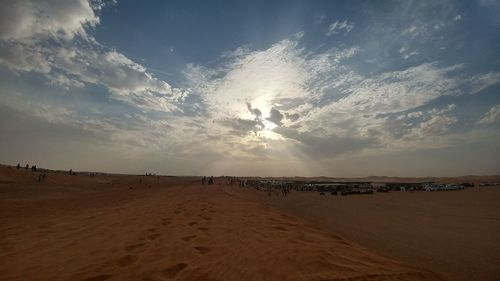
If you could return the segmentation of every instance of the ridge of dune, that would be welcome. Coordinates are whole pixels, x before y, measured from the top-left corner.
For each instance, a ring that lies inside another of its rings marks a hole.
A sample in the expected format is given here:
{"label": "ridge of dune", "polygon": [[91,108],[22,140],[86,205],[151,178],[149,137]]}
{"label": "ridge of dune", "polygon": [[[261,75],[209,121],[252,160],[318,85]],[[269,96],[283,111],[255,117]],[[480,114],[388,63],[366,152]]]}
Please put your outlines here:
{"label": "ridge of dune", "polygon": [[[29,172],[0,169],[4,179],[9,172],[11,183],[0,183],[0,210],[3,215],[0,222],[0,280],[74,280],[87,281],[120,280],[315,280],[445,280],[440,276],[430,271],[414,267],[376,254],[341,237],[321,230],[293,216],[277,211],[255,201],[239,190],[228,186],[202,186],[188,178],[164,178],[127,176],[114,177],[106,176],[88,177],[50,174],[47,180],[53,181],[41,184],[25,179],[19,181],[24,183],[22,199],[8,197],[17,178],[34,176]],[[71,185],[62,191],[57,182]]]}

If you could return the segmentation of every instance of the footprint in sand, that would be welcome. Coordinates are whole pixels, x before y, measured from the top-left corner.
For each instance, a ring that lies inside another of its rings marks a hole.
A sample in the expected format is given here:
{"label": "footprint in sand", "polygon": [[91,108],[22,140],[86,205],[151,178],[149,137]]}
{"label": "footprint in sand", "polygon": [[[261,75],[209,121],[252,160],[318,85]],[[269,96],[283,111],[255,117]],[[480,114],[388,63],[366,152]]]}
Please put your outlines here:
{"label": "footprint in sand", "polygon": [[171,224],[171,219],[169,218],[162,218],[162,224],[163,226],[167,226]]}
{"label": "footprint in sand", "polygon": [[131,251],[132,251],[143,246],[145,244],[143,243],[136,243],[138,244],[134,244],[126,246],[125,249],[130,252]]}
{"label": "footprint in sand", "polygon": [[283,227],[279,226],[274,226],[273,228],[278,230],[285,231],[289,231],[289,230]]}
{"label": "footprint in sand", "polygon": [[80,281],[103,281],[108,279],[113,275],[105,274],[101,274],[96,276],[83,279]]}
{"label": "footprint in sand", "polygon": [[211,251],[211,248],[200,246],[195,247],[193,248],[195,249],[202,254],[205,254]]}
{"label": "footprint in sand", "polygon": [[187,242],[191,240],[192,239],[196,238],[196,236],[194,235],[190,236],[188,236],[180,238],[182,239],[182,240]]}
{"label": "footprint in sand", "polygon": [[180,263],[173,265],[161,271],[162,275],[168,278],[173,278],[180,272],[188,266],[188,264],[184,263]]}
{"label": "footprint in sand", "polygon": [[159,236],[160,238],[160,234],[156,233],[152,233],[154,234],[150,234],[150,235],[146,237],[150,240],[154,240],[158,238]]}
{"label": "footprint in sand", "polygon": [[128,266],[134,263],[138,260],[138,257],[134,255],[126,255],[122,257],[117,261],[117,264],[122,267]]}

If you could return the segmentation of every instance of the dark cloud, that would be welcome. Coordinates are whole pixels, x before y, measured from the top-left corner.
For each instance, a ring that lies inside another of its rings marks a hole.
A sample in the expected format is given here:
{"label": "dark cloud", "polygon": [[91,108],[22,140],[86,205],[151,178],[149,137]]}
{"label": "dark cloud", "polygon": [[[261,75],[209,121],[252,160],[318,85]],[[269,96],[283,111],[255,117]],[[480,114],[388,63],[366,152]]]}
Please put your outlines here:
{"label": "dark cloud", "polygon": [[255,118],[260,118],[262,116],[262,112],[258,109],[256,108],[252,108],[252,105],[249,103],[247,103],[247,107],[250,112],[251,113],[257,117]]}
{"label": "dark cloud", "polygon": [[281,114],[279,110],[273,108],[270,112],[270,117],[265,120],[267,120],[274,123],[275,124],[281,126],[282,124],[281,120],[282,121],[284,117],[283,114]]}
{"label": "dark cloud", "polygon": [[364,139],[352,137],[343,137],[334,135],[324,136],[318,136],[312,133],[303,133],[289,128],[278,127],[274,131],[282,135],[283,137],[294,140],[300,143],[302,148],[306,154],[320,158],[327,158],[337,156],[345,153],[357,151],[376,145],[377,143],[375,139]]}
{"label": "dark cloud", "polygon": [[288,120],[293,121],[297,121],[300,117],[301,116],[297,113],[293,114],[285,113],[285,116]]}
{"label": "dark cloud", "polygon": [[239,135],[244,135],[250,132],[254,132],[257,131],[262,130],[264,126],[263,125],[261,121],[255,120],[236,118],[238,119],[227,119],[220,122],[223,125],[232,129],[231,133]]}

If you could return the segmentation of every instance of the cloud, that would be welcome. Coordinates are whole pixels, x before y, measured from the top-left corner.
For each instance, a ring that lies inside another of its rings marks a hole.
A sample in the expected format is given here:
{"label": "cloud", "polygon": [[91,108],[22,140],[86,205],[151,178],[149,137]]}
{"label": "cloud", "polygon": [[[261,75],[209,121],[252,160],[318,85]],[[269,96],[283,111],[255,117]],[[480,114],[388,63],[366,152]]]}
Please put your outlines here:
{"label": "cloud", "polygon": [[[81,130],[108,145],[112,143],[123,152],[139,151],[212,162],[212,158],[285,162],[294,157],[305,159],[310,155],[316,160],[332,159],[348,155],[360,155],[373,151],[395,152],[405,149],[427,149],[459,143],[455,127],[462,125],[461,115],[451,106],[442,107],[443,100],[483,92],[500,81],[500,72],[492,71],[480,73],[459,60],[433,61],[426,48],[433,49],[434,40],[448,43],[446,31],[462,24],[462,15],[447,1],[434,4],[415,2],[399,2],[386,20],[375,21],[374,27],[356,26],[360,33],[366,31],[359,45],[340,42],[334,47],[323,45],[311,47],[304,31],[257,50],[249,45],[225,52],[207,64],[187,63],[177,88],[153,75],[151,70],[117,50],[106,47],[92,38],[92,29],[99,27],[99,10],[103,8],[102,2],[70,1],[57,5],[50,1],[43,5],[35,1],[8,1],[2,3],[2,13],[19,14],[14,18],[9,15],[0,19],[0,70],[14,72],[13,77],[44,78],[48,86],[61,93],[70,93],[73,98],[97,87],[111,107],[120,107],[110,110],[101,104],[73,106],[42,99],[14,98],[17,94],[3,90],[1,104],[53,124]],[[356,25],[352,22],[344,20],[330,24],[327,36],[350,33]],[[497,122],[500,109],[496,106],[480,117],[476,124],[487,125]],[[45,94],[37,91],[30,96]]]}
{"label": "cloud", "polygon": [[300,117],[301,116],[297,113],[293,114],[285,113],[285,117],[291,121],[294,122],[292,121],[297,121]]}
{"label": "cloud", "polygon": [[453,22],[454,20],[455,22],[463,20],[463,16],[459,14],[457,15],[453,18]]}
{"label": "cloud", "polygon": [[131,60],[124,55],[115,50],[111,50],[98,43],[88,32],[89,28],[96,26],[100,21],[95,12],[103,8],[104,4],[100,1],[90,2],[82,0],[72,1],[48,1],[44,2],[20,1],[10,1],[2,2],[2,11],[7,17],[1,17],[0,30],[0,63],[17,73],[24,72],[34,72],[45,76],[49,82],[67,89],[74,87],[82,88],[87,84],[101,85],[108,89],[112,97],[142,109],[165,112],[180,111],[178,104],[186,97],[187,93],[177,88],[172,88],[167,82],[157,79],[143,66]]}
{"label": "cloud", "polygon": [[368,148],[376,143],[372,139],[339,136],[335,135],[328,135],[320,136],[307,132],[303,133],[292,129],[279,127],[275,129],[275,131],[288,139],[296,141],[300,150],[301,149],[306,155],[309,155],[314,158],[324,159],[334,157],[348,153],[355,152]]}
{"label": "cloud", "polygon": [[102,6],[102,2],[98,1],[93,5],[89,2],[85,0],[52,1],[33,1],[7,0],[2,2],[0,11],[0,39],[9,40],[16,40],[31,39],[34,37],[53,37],[67,39],[73,39],[76,35],[83,36],[87,35],[86,28],[93,27],[99,24],[99,17],[95,14],[95,10],[99,10]]}
{"label": "cloud", "polygon": [[471,77],[469,83],[470,83],[469,87],[469,91],[472,93],[477,93],[486,89],[496,84],[500,83],[500,72],[491,72],[487,73],[480,73],[475,75]]}
{"label": "cloud", "polygon": [[274,123],[275,124],[279,126],[283,125],[282,124],[282,121],[284,117],[283,114],[281,114],[279,110],[273,108],[270,112],[270,116],[265,120],[267,120]]}
{"label": "cloud", "polygon": [[192,91],[201,95],[205,105],[216,119],[235,118],[250,119],[261,114],[263,119],[268,118],[271,109],[276,105],[286,105],[286,100],[303,98],[307,93],[303,91],[304,84],[310,75],[304,68],[304,60],[299,54],[303,51],[297,47],[298,41],[284,40],[265,50],[251,51],[242,51],[238,49],[233,53],[224,55],[222,63],[210,69],[199,65],[188,65],[185,72],[189,82],[188,86]]}
{"label": "cloud", "polygon": [[257,108],[252,108],[252,106],[248,101],[247,103],[247,107],[250,113],[254,115],[255,115],[256,118],[261,118],[262,114],[262,112]]}
{"label": "cloud", "polygon": [[65,90],[69,90],[72,88],[82,88],[86,85],[85,84],[76,79],[72,79],[67,76],[59,74],[55,74],[51,75],[48,75],[50,81],[54,84],[64,88]]}
{"label": "cloud", "polygon": [[301,122],[303,127],[310,131],[322,130],[337,134],[348,134],[362,136],[371,136],[378,126],[385,121],[383,115],[399,113],[419,107],[434,100],[442,95],[461,95],[459,88],[462,80],[457,77],[449,76],[455,71],[463,67],[459,65],[440,67],[435,63],[427,63],[400,71],[387,72],[369,78],[361,79],[357,82],[345,85],[345,96],[335,101],[321,107],[317,107],[309,111],[306,116]]}
{"label": "cloud", "polygon": [[408,59],[413,56],[419,55],[419,52],[414,50],[413,51],[408,49],[405,47],[401,47],[399,51],[399,52],[403,57],[404,59]]}
{"label": "cloud", "polygon": [[184,72],[189,82],[188,87],[194,93],[199,93],[202,97],[204,104],[216,119],[231,118],[242,118],[247,119],[254,118],[257,108],[264,119],[269,118],[273,107],[283,114],[294,116],[309,107],[308,101],[320,99],[326,89],[336,86],[339,87],[354,80],[343,76],[333,82],[331,76],[342,74],[344,68],[340,66],[343,61],[355,55],[357,51],[356,47],[344,49],[330,49],[318,54],[308,54],[299,45],[300,39],[287,39],[274,44],[267,49],[254,51],[238,49],[232,53],[228,52],[222,57],[223,61],[217,66],[209,68],[199,65],[188,65]]}
{"label": "cloud", "polygon": [[238,118],[239,119],[229,119],[221,121],[222,124],[231,128],[232,132],[231,133],[239,135],[243,135],[243,136],[250,132],[254,132],[259,131],[261,130],[263,125],[259,121],[246,119],[242,119]]}
{"label": "cloud", "polygon": [[0,64],[6,65],[10,69],[16,72],[30,72],[32,71],[44,74],[50,73],[52,68],[49,60],[42,47],[29,44],[5,41],[0,41]]}
{"label": "cloud", "polygon": [[173,88],[167,83],[156,78],[147,71],[145,67],[132,61],[122,54],[112,50],[103,52],[99,50],[87,48],[87,49],[74,47],[70,48],[61,48],[57,50],[55,56],[54,67],[84,83],[104,85],[110,91],[114,98],[145,109],[169,112],[176,109],[175,103],[184,97],[185,93],[178,89]]}
{"label": "cloud", "polygon": [[329,36],[337,34],[343,31],[345,31],[345,33],[348,33],[354,29],[354,23],[345,20],[343,21],[336,21],[332,24],[329,25],[328,30],[326,33],[327,36]]}
{"label": "cloud", "polygon": [[[259,50],[239,48],[232,52],[225,52],[219,64],[210,68],[199,65],[189,65],[185,72],[192,92],[200,94],[210,116],[224,127],[211,127],[219,134],[230,138],[232,142],[246,142],[249,137],[266,139],[270,137],[290,142],[302,151],[327,154],[332,150],[331,156],[335,157],[344,153],[361,152],[367,149],[398,149],[411,146],[416,147],[427,138],[443,138],[458,121],[458,117],[450,115],[453,106],[441,110],[427,111],[417,109],[431,104],[443,96],[457,96],[476,93],[496,83],[498,73],[480,73],[470,78],[464,76],[465,63],[448,65],[438,61],[422,63],[398,70],[378,73],[360,73],[352,64],[359,54],[366,51],[357,46],[340,49],[334,48],[316,52],[307,52],[301,45],[302,37],[278,42],[265,49]],[[265,122],[271,122],[274,126],[266,126]],[[424,147],[431,147],[432,143],[426,143]],[[335,148],[326,143],[335,143]],[[406,54],[407,49],[401,51]]]}
{"label": "cloud", "polygon": [[417,126],[411,129],[410,133],[404,137],[412,140],[417,139],[421,139],[436,136],[442,135],[448,132],[450,126],[456,123],[459,120],[455,117],[444,114],[448,110],[440,111],[429,114],[430,118],[421,123]]}
{"label": "cloud", "polygon": [[482,125],[489,125],[496,124],[500,122],[500,104],[497,104],[489,109],[486,113],[482,115],[476,123]]}

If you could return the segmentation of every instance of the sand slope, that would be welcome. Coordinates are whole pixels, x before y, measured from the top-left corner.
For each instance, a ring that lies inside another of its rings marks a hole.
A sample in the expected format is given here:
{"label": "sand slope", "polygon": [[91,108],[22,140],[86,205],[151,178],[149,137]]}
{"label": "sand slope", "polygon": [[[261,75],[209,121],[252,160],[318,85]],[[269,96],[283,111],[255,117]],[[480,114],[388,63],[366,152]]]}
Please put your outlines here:
{"label": "sand slope", "polygon": [[273,206],[312,222],[332,232],[359,243],[379,253],[444,274],[455,280],[471,280],[492,281],[500,279],[500,187],[477,187],[458,191],[442,192],[394,192],[357,196],[322,196],[314,192],[297,192],[286,198],[259,196]]}
{"label": "sand slope", "polygon": [[81,176],[51,175],[51,182],[37,183],[29,172],[1,169],[0,198],[0,280],[83,280],[87,281],[114,280],[444,280],[439,276],[429,271],[406,265],[400,262],[379,256],[338,236],[320,230],[296,218],[269,208],[248,198],[245,192],[237,188],[219,186],[203,187],[190,179],[170,178],[144,178],[140,183],[137,176],[103,176],[88,178]]}

